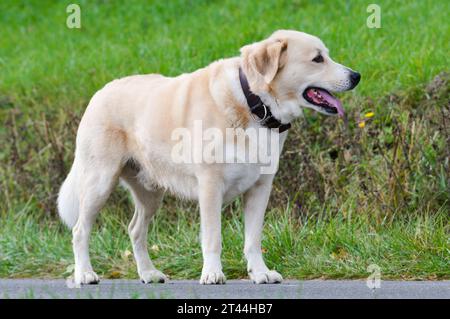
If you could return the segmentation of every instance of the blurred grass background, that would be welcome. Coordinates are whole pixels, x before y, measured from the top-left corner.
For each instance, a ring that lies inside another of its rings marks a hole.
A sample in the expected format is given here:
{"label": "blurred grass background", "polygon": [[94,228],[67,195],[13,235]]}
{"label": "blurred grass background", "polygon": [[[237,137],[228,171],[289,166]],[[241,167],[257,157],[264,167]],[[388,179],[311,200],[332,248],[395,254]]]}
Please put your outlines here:
{"label": "blurred grass background", "polygon": [[[382,10],[382,29],[369,29],[366,25],[368,1],[234,1],[108,1],[76,1],[81,7],[81,29],[68,29],[66,8],[72,1],[0,1],[0,157],[1,161],[0,238],[0,277],[46,276],[61,278],[71,271],[70,232],[59,223],[55,207],[57,191],[72,162],[76,128],[92,94],[114,78],[137,73],[159,73],[173,75],[194,70],[220,58],[238,55],[240,46],[265,38],[277,29],[296,29],[319,36],[329,48],[333,59],[362,73],[362,81],[356,90],[341,96],[349,118],[348,124],[307,111],[290,132],[270,203],[263,244],[267,263],[289,278],[345,278],[366,277],[368,264],[377,263],[384,277],[415,279],[450,278],[449,212],[450,156],[449,53],[450,33],[448,18],[450,2],[445,0],[377,1]],[[195,204],[177,202],[168,195],[150,232],[151,253],[156,265],[174,278],[196,278],[201,270],[201,257],[198,239],[198,210]],[[125,228],[134,208],[127,194],[118,188],[102,213],[91,244],[94,268],[105,277],[135,277],[136,273]],[[228,278],[245,277],[240,199],[224,209],[224,270]],[[374,112],[373,118],[365,119],[366,112]]]}

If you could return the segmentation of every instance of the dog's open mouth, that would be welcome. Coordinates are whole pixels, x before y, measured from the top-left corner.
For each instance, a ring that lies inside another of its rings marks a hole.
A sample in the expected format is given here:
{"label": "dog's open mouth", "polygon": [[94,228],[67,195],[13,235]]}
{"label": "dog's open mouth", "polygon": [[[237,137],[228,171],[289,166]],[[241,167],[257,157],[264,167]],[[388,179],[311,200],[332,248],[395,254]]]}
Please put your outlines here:
{"label": "dog's open mouth", "polygon": [[330,114],[337,114],[342,117],[344,116],[344,112],[341,101],[335,97],[329,92],[325,89],[313,87],[309,87],[303,92],[303,96],[305,100],[314,105],[317,106],[327,113]]}

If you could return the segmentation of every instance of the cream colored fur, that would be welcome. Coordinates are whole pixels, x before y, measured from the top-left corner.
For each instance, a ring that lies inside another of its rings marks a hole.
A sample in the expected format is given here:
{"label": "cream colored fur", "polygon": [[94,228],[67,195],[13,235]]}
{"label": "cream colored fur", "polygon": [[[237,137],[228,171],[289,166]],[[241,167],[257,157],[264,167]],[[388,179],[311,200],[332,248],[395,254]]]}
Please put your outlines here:
{"label": "cream colored fur", "polygon": [[[245,229],[244,251],[250,278],[256,283],[274,283],[282,281],[282,276],[266,266],[261,251],[261,237],[264,215],[271,191],[274,174],[261,174],[259,164],[175,164],[171,158],[171,151],[175,143],[171,138],[172,131],[181,127],[191,130],[195,120],[201,120],[205,128],[214,127],[223,131],[230,127],[239,128],[260,127],[251,116],[239,83],[238,70],[242,66],[253,92],[259,95],[278,119],[284,123],[290,122],[302,114],[302,107],[317,108],[304,100],[301,94],[307,86],[319,86],[334,92],[349,89],[349,70],[329,58],[328,51],[318,38],[301,32],[280,30],[265,40],[241,48],[241,56],[220,60],[194,72],[173,77],[152,74],[131,76],[112,81],[94,95],[83,116],[77,133],[75,157],[72,168],[59,193],[58,206],[61,217],[72,228],[75,263],[75,283],[88,284],[97,282],[98,278],[91,266],[88,250],[89,235],[96,216],[119,181],[129,189],[135,203],[135,213],[128,228],[140,277],[143,282],[163,282],[167,278],[153,266],[147,251],[147,231],[150,220],[158,208],[164,192],[168,191],[180,197],[199,201],[201,222],[201,240],[204,263],[200,284],[225,283],[221,262],[221,206],[243,193],[244,199]],[[319,50],[326,60],[321,66],[311,61]],[[287,135],[285,131],[280,137],[280,152]],[[279,134],[271,129],[270,134]]]}

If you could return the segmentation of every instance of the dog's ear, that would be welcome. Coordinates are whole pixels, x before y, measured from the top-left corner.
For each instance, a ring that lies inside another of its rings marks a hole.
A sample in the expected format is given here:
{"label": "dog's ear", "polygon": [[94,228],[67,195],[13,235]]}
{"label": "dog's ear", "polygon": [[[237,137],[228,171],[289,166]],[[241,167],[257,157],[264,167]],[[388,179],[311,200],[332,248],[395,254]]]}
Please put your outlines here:
{"label": "dog's ear", "polygon": [[287,40],[269,39],[249,45],[247,45],[241,48],[242,66],[243,70],[247,77],[251,88],[254,93],[258,93],[262,91],[266,91],[268,87],[275,77],[280,68],[284,66],[286,60]]}

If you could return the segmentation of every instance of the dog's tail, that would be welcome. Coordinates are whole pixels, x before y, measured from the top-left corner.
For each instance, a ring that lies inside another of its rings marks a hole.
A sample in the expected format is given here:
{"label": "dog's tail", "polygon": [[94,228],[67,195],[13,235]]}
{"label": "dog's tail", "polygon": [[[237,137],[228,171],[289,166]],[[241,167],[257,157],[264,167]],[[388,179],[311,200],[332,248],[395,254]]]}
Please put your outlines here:
{"label": "dog's tail", "polygon": [[57,202],[58,210],[60,216],[63,221],[69,228],[73,228],[78,220],[79,210],[79,193],[77,188],[78,180],[77,182],[78,175],[76,161],[75,161],[68,175],[62,185],[60,189]]}

